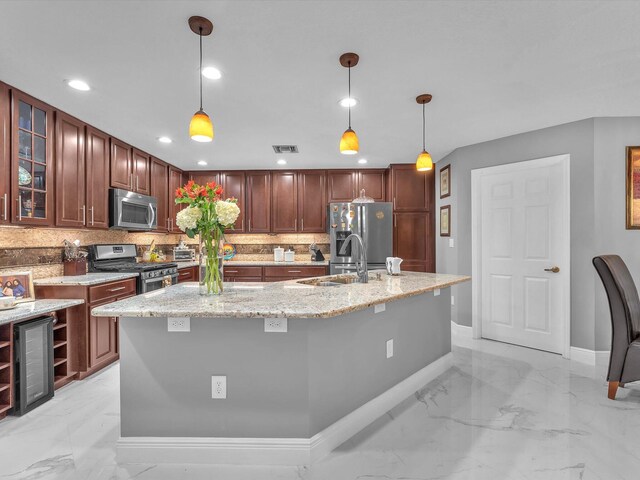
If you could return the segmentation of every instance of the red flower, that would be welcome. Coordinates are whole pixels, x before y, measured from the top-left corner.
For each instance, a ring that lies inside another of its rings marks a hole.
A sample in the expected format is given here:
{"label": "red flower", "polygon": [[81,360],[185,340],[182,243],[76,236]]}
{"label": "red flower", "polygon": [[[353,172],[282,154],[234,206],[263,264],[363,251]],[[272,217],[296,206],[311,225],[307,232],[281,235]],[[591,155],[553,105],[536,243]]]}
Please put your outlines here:
{"label": "red flower", "polygon": [[206,187],[202,186],[204,187],[200,187],[199,192],[198,192],[200,196],[205,196],[207,195],[207,191]]}
{"label": "red flower", "polygon": [[181,188],[177,188],[175,194],[176,197],[179,198],[183,198],[183,192]]}
{"label": "red flower", "polygon": [[223,191],[222,187],[219,185],[217,185],[215,189],[215,194],[219,196],[221,196]]}
{"label": "red flower", "polygon": [[207,182],[207,187],[213,190],[216,188],[216,183],[214,182],[209,182],[208,184]]}
{"label": "red flower", "polygon": [[185,189],[188,190],[192,190],[195,184],[196,183],[192,180],[188,180],[190,181],[185,185]]}

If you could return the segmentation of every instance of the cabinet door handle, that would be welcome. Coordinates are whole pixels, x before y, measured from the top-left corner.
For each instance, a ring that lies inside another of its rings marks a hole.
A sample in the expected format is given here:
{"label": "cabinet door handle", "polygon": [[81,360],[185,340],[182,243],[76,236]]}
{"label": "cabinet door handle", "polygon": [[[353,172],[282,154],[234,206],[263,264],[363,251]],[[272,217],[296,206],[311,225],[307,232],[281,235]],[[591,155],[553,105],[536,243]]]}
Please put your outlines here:
{"label": "cabinet door handle", "polygon": [[7,193],[5,193],[2,198],[3,202],[3,220],[7,220]]}
{"label": "cabinet door handle", "polygon": [[136,191],[139,191],[139,176],[136,175]]}
{"label": "cabinet door handle", "polygon": [[394,195],[393,200],[393,208],[395,211],[396,207],[396,198]]}
{"label": "cabinet door handle", "polygon": [[238,273],[238,271],[236,270],[228,270],[227,268],[226,273]]}
{"label": "cabinet door handle", "polygon": [[294,231],[297,231],[297,219],[298,218],[294,219]]}
{"label": "cabinet door handle", "polygon": [[127,288],[125,286],[121,286],[121,287],[112,288],[107,290],[109,292],[114,292],[124,290]]}
{"label": "cabinet door handle", "polygon": [[16,199],[18,211],[18,220],[20,221],[22,220],[21,207],[21,194],[19,194],[17,199]]}
{"label": "cabinet door handle", "polygon": [[397,227],[397,214],[394,214],[394,227]]}
{"label": "cabinet door handle", "polygon": [[301,273],[301,270],[288,270],[287,273]]}
{"label": "cabinet door handle", "polygon": [[86,207],[84,204],[81,208],[82,214],[82,224],[85,225],[86,225]]}
{"label": "cabinet door handle", "polygon": [[244,230],[244,217],[242,220],[242,227],[241,228],[243,232]]}
{"label": "cabinet door handle", "polygon": [[304,220],[302,217],[301,222],[301,231],[304,231]]}
{"label": "cabinet door handle", "polygon": [[92,205],[90,208],[90,222],[93,227],[94,224],[94,208]]}

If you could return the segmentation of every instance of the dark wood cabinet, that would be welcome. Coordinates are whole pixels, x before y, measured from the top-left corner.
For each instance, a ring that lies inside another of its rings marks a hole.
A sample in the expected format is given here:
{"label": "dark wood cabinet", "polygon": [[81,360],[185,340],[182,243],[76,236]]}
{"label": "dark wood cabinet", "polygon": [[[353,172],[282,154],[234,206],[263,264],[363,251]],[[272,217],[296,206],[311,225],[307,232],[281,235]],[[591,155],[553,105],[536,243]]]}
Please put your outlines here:
{"label": "dark wood cabinet", "polygon": [[61,112],[57,112],[55,125],[56,139],[56,192],[55,200],[56,208],[55,212],[56,226],[67,227],[81,227],[86,224],[85,183],[85,124],[74,118]]}
{"label": "dark wood cabinet", "polygon": [[17,90],[11,90],[12,105],[11,118],[11,200],[12,220],[16,224],[50,226],[55,223],[54,214],[54,110],[49,106]]}
{"label": "dark wood cabinet", "polygon": [[175,204],[175,193],[178,188],[184,185],[183,171],[176,168],[170,165],[169,168],[169,176],[168,209],[169,214],[168,223],[168,231],[175,233],[182,233],[175,223],[177,213],[184,208],[184,204]]}
{"label": "dark wood cabinet", "polygon": [[255,173],[250,173],[246,175],[247,181],[246,185],[247,191],[246,197],[248,202],[246,206],[248,221],[248,233],[271,233],[271,176],[270,172]]}
{"label": "dark wood cabinet", "polygon": [[111,138],[110,178],[110,186],[113,188],[118,188],[128,190],[133,190],[133,184],[131,148],[129,145],[114,138]]}
{"label": "dark wood cabinet", "polygon": [[328,187],[327,192],[328,196],[327,201],[328,203],[337,202],[349,202],[357,196],[357,185],[358,179],[356,170],[327,170],[327,177]]}
{"label": "dark wood cabinet", "polygon": [[360,170],[357,172],[358,180],[357,193],[356,197],[360,195],[361,190],[365,190],[365,195],[372,198],[377,202],[384,202],[386,199],[386,177],[385,179],[386,169],[369,169],[367,170]]}
{"label": "dark wood cabinet", "polygon": [[[118,354],[117,335],[117,317],[97,317],[90,314],[89,325],[89,349],[88,366],[92,368],[103,363],[110,363],[116,359]],[[114,301],[105,301],[107,302],[91,304],[91,308],[95,308],[112,302]]]}
{"label": "dark wood cabinet", "polygon": [[10,95],[8,86],[0,82],[0,170],[2,174],[0,177],[0,224],[5,224],[10,223],[10,206],[11,194],[10,190],[11,186],[11,175],[7,174],[11,171],[11,162],[10,139],[11,132],[10,127]]}
{"label": "dark wood cabinet", "polygon": [[189,178],[199,185],[204,185],[210,182],[215,182],[213,183],[219,184],[220,183],[219,179],[220,175],[216,172],[210,171],[194,171],[189,173]]}
{"label": "dark wood cabinet", "polygon": [[150,195],[150,178],[149,174],[150,166],[150,156],[147,154],[137,149],[133,148],[132,151],[132,177],[134,186],[133,190],[138,193],[146,195]]}
{"label": "dark wood cabinet", "polygon": [[326,221],[327,207],[326,174],[322,169],[315,171],[300,171],[298,174],[298,213],[299,219],[298,231],[305,233],[325,233],[327,230]]}
{"label": "dark wood cabinet", "polygon": [[297,232],[299,227],[298,212],[298,189],[297,174],[293,172],[278,171],[271,174],[271,180],[272,184],[271,193],[272,202],[271,215],[271,232],[276,233],[293,233]]}
{"label": "dark wood cabinet", "polygon": [[[198,266],[193,266],[189,267],[178,268],[178,283],[190,282],[194,282],[198,281]],[[227,281],[226,277],[224,281]]]}
{"label": "dark wood cabinet", "polygon": [[413,164],[400,164],[391,166],[391,185],[392,199],[394,211],[429,211],[430,204],[430,200],[433,196],[433,178],[434,180],[433,170],[426,172],[418,172]]}
{"label": "dark wood cabinet", "polygon": [[235,223],[232,233],[246,233],[248,225],[246,223],[246,202],[245,189],[246,183],[245,172],[241,171],[229,171],[219,173],[219,183],[223,189],[223,198],[230,198],[232,197],[238,200],[237,204],[240,209],[240,213]]}
{"label": "dark wood cabinet", "polygon": [[87,125],[85,137],[85,169],[86,173],[85,178],[87,218],[85,225],[90,228],[108,229],[109,225],[108,203],[109,171],[110,167],[109,144],[109,136],[104,133]]}
{"label": "dark wood cabinet", "polygon": [[169,204],[170,200],[169,189],[169,168],[167,164],[158,159],[152,157],[150,160],[150,195],[156,198],[157,202],[157,213],[156,211],[157,224],[156,231],[161,232],[167,232],[169,227]]}

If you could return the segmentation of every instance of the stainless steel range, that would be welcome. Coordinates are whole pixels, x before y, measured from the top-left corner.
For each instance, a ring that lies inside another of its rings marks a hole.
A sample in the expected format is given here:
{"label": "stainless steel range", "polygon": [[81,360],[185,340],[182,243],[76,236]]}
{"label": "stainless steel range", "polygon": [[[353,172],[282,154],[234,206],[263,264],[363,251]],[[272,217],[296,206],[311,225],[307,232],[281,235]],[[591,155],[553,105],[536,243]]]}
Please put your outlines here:
{"label": "stainless steel range", "polygon": [[177,283],[178,278],[177,263],[144,262],[139,264],[136,260],[136,246],[132,244],[107,244],[103,245],[89,245],[89,272],[124,272],[139,273],[137,280],[137,294],[145,293]]}

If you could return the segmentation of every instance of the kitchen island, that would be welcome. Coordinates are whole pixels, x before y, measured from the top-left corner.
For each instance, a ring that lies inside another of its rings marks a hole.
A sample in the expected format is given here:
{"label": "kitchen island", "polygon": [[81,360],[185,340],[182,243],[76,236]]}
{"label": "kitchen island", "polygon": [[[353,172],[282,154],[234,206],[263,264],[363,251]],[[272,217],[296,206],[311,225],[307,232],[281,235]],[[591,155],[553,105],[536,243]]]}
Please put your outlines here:
{"label": "kitchen island", "polygon": [[[226,284],[222,297],[201,297],[195,283],[181,284],[93,309],[94,316],[120,316],[121,400],[121,437],[118,447],[119,462],[180,463],[308,464],[326,454],[451,366],[450,286],[470,279],[464,276],[406,272],[394,277],[370,272],[370,282],[320,286],[318,280],[289,281],[265,284],[249,283]],[[182,332],[168,331],[177,327],[190,330]]]}

